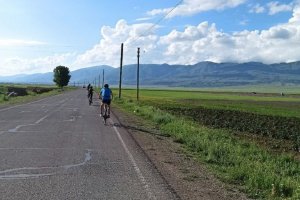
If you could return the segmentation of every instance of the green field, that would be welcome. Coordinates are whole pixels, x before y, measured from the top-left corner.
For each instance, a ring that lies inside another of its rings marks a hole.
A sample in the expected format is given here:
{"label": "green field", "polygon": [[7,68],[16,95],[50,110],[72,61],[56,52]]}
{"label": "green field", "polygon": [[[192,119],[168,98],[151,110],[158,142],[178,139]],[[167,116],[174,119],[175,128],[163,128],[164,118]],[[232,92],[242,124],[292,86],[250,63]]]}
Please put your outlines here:
{"label": "green field", "polygon": [[[260,199],[300,199],[300,166],[299,159],[300,141],[300,96],[294,92],[283,96],[277,93],[265,93],[217,91],[203,91],[193,90],[189,91],[175,90],[163,90],[145,89],[141,90],[139,102],[136,101],[136,91],[132,89],[122,90],[122,100],[115,99],[115,104],[128,112],[139,116],[145,120],[155,123],[163,135],[172,137],[174,141],[180,143],[198,159],[207,164],[210,169],[223,181],[234,185],[242,191],[246,192],[251,198]],[[115,90],[115,96],[119,92]]]}
{"label": "green field", "polygon": [[[179,103],[181,107],[182,106],[195,108],[200,106],[208,108],[219,109],[234,110],[270,115],[288,117],[300,117],[300,95],[294,94],[288,94],[284,96],[274,93],[256,93],[256,94],[244,92],[225,92],[217,91],[219,92],[197,91],[169,90],[157,90],[145,89],[140,91],[140,99],[142,103],[152,104],[157,105],[166,105]],[[127,89],[122,91],[122,95],[126,98],[136,99],[136,90]]]}

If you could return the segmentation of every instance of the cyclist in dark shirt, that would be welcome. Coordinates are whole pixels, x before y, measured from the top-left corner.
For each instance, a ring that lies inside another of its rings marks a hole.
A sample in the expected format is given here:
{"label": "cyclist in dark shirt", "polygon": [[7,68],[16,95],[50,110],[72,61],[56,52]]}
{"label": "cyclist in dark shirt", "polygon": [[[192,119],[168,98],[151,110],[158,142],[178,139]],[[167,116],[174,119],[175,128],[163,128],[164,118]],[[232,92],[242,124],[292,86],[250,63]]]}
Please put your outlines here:
{"label": "cyclist in dark shirt", "polygon": [[91,84],[89,83],[86,89],[87,89],[88,93],[87,95],[89,98],[89,90],[91,86]]}
{"label": "cyclist in dark shirt", "polygon": [[91,85],[88,90],[88,97],[90,101],[90,103],[92,103],[93,95],[93,88]]}

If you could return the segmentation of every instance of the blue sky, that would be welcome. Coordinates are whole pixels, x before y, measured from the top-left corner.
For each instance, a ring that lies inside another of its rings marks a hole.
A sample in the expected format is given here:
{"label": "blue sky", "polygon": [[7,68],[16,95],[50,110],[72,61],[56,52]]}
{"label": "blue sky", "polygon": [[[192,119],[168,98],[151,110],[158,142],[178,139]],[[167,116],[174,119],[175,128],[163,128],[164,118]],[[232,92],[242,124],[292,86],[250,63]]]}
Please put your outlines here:
{"label": "blue sky", "polygon": [[[255,61],[268,63],[300,61],[300,17],[300,0],[282,0],[278,1],[266,0],[165,0],[113,0],[107,1],[89,0],[0,0],[0,76],[25,73],[51,72],[56,65],[66,65],[72,70],[97,65],[109,65],[119,67],[120,51],[120,44],[124,42],[124,64],[131,64],[136,62],[136,47],[142,47],[141,63],[193,64],[202,61],[225,62],[244,62]],[[170,10],[176,5],[178,5],[171,13]]]}

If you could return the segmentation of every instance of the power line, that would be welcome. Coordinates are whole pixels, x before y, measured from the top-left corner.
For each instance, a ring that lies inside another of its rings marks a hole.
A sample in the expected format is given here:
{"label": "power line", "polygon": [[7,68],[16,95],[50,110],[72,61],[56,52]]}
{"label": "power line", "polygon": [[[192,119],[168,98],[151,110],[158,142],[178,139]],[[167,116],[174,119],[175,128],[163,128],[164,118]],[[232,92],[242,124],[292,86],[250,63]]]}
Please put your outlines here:
{"label": "power line", "polygon": [[156,26],[162,21],[169,15],[170,15],[170,13],[174,11],[183,1],[184,0],[180,0],[167,14],[162,17],[154,24],[142,34],[140,35],[142,36],[148,32]]}
{"label": "power line", "polygon": [[166,13],[166,14],[159,19],[150,27],[144,32],[138,36],[137,37],[132,43],[134,44],[137,40],[139,38],[142,36],[144,36],[148,33],[161,22],[176,9],[183,1],[184,0],[180,0],[177,4],[175,4],[171,10]]}

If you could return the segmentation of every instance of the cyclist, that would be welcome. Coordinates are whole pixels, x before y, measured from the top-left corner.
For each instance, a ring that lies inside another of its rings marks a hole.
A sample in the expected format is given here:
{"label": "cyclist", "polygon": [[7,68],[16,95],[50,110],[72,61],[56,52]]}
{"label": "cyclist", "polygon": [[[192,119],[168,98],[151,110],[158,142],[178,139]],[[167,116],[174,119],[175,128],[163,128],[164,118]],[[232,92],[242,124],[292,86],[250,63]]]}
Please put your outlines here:
{"label": "cyclist", "polygon": [[107,83],[106,85],[105,83],[104,88],[101,89],[100,94],[100,99],[102,99],[100,111],[101,111],[101,114],[99,115],[103,116],[103,109],[105,102],[108,106],[108,117],[110,117],[110,104],[113,97],[113,94]]}
{"label": "cyclist", "polygon": [[89,102],[92,103],[93,95],[93,88],[91,85],[88,90],[88,94]]}
{"label": "cyclist", "polygon": [[89,98],[89,90],[91,86],[91,84],[89,83],[86,89],[87,89],[88,93],[87,97],[88,96]]}

